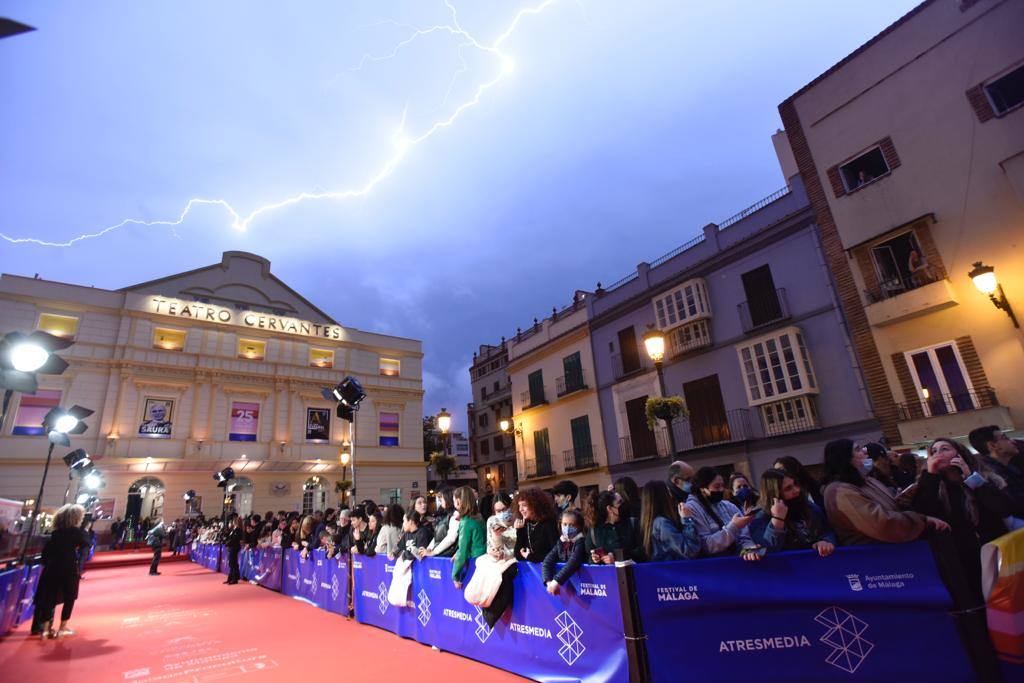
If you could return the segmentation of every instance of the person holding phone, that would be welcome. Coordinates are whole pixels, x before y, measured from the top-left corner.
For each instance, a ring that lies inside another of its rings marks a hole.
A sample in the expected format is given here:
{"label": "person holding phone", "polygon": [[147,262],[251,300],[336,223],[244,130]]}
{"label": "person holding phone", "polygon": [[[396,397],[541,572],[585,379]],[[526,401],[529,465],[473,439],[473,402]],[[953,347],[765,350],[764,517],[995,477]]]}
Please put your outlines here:
{"label": "person holding phone", "polygon": [[758,561],[765,553],[765,549],[753,541],[747,528],[757,510],[745,514],[731,502],[724,499],[726,485],[723,477],[712,467],[706,466],[700,468],[694,477],[693,489],[685,505],[689,517],[693,518],[701,543],[701,556],[710,557],[734,555],[738,554],[746,561]]}
{"label": "person holding phone", "polygon": [[586,535],[586,555],[593,564],[612,564],[618,560],[642,561],[643,555],[638,527],[635,518],[625,517],[622,513],[623,499],[617,492],[611,491],[592,492],[583,511],[590,528]]}
{"label": "person holding phone", "polygon": [[767,552],[814,549],[822,558],[832,554],[837,544],[836,537],[828,525],[824,512],[812,502],[794,479],[781,470],[768,470],[761,477],[761,505],[750,526],[750,535],[755,542],[766,548]]}

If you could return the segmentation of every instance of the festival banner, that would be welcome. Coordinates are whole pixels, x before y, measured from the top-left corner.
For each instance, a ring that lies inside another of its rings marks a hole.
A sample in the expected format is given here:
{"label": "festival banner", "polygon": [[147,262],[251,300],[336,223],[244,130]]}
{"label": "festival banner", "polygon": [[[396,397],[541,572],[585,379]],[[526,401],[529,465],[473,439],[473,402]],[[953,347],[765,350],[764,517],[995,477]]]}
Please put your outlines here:
{"label": "festival banner", "polygon": [[315,443],[328,443],[330,439],[331,410],[326,408],[318,408],[308,407],[306,413],[306,430],[305,441]]}
{"label": "festival banner", "polygon": [[21,594],[21,588],[25,578],[25,567],[18,567],[0,573],[0,636],[4,635],[12,629],[16,622]]}
{"label": "festival banner", "polygon": [[455,588],[451,578],[451,560],[428,558],[414,564],[413,589],[418,621],[417,638],[420,642],[492,665],[534,680],[580,681],[585,680],[628,681],[628,669],[621,604],[615,566],[584,566],[563,586],[558,595],[549,595],[542,581],[540,564],[520,562],[514,583],[512,606],[492,628],[488,627],[479,608],[466,602],[461,589]]}
{"label": "festival banner", "polygon": [[261,549],[256,562],[256,572],[255,579],[259,585],[278,592],[282,591],[282,556],[283,550],[279,547],[270,547]]}
{"label": "festival banner", "polygon": [[256,573],[255,566],[262,549],[253,549],[246,547],[239,552],[239,557],[240,579],[246,581],[253,581]]}
{"label": "festival banner", "polygon": [[203,549],[203,557],[202,562],[203,566],[215,572],[219,571],[220,555],[221,546],[217,544],[200,544]]}
{"label": "festival banner", "polygon": [[334,613],[347,615],[348,609],[348,555],[328,559],[324,550],[316,550],[314,554],[315,569],[314,574],[314,585],[313,601],[320,608]]}
{"label": "festival banner", "polygon": [[19,602],[18,615],[16,619],[16,624],[19,624],[31,621],[34,613],[34,596],[42,570],[42,565],[32,565],[28,570],[27,578],[23,580]]}
{"label": "festival banner", "polygon": [[172,424],[174,400],[161,398],[147,398],[144,403],[143,420],[138,429],[138,436],[146,438],[170,439],[172,435]]}
{"label": "festival banner", "polygon": [[305,559],[301,558],[301,551],[288,548],[285,552],[284,573],[282,592],[286,595],[315,604],[314,598],[316,590],[314,578],[316,566],[316,558],[311,556]]}
{"label": "festival banner", "polygon": [[353,601],[356,621],[382,628],[407,638],[414,638],[416,634],[416,610],[410,607],[397,607],[388,603],[388,590],[390,586],[394,562],[381,555],[372,557],[356,554],[352,558],[353,576]]}
{"label": "festival banner", "polygon": [[257,441],[258,425],[260,404],[249,402],[231,402],[229,441]]}
{"label": "festival banner", "polygon": [[[938,575],[927,543],[896,545],[875,545],[838,548],[832,556],[820,559],[813,550],[770,554],[757,563],[747,563],[736,557],[703,560],[640,564],[634,568],[639,609],[644,629],[652,681],[749,682],[752,672],[769,672],[772,680],[815,683],[836,682],[904,683],[909,680],[973,681],[973,676],[950,616],[951,601]],[[927,648],[927,656],[908,656],[908,636],[915,643],[943,644]]]}

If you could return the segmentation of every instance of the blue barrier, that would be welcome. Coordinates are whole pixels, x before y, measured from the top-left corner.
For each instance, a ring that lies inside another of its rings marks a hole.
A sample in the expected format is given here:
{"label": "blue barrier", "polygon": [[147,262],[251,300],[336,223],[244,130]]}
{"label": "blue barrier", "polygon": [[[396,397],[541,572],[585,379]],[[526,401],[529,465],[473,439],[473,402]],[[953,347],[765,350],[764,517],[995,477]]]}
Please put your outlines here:
{"label": "blue barrier", "polygon": [[243,548],[239,554],[239,560],[240,576],[242,580],[249,581],[255,580],[256,572],[256,566],[259,556],[262,552],[262,549],[258,549]]}
{"label": "blue barrier", "polygon": [[755,565],[731,558],[636,565],[634,572],[638,603],[644,629],[652,681],[749,681],[752,675],[794,682],[867,681],[874,683],[914,680],[970,681],[974,678],[948,612],[952,602],[939,578],[927,544],[877,545],[840,548],[829,558],[819,558],[811,551],[770,554]]}
{"label": "blue barrier", "polygon": [[347,555],[343,555],[333,558],[326,558],[326,551],[314,551],[315,561],[313,600],[317,606],[328,611],[348,616],[349,587],[349,559]]}
{"label": "blue barrier", "polygon": [[18,567],[0,573],[0,636],[6,635],[15,625],[20,604],[21,590],[26,574],[26,567]]}
{"label": "blue barrier", "polygon": [[370,557],[362,555],[354,555],[352,559],[353,575],[353,603],[356,621],[382,628],[407,638],[416,638],[417,611],[410,607],[397,607],[388,603],[387,594],[391,581],[394,562],[381,555]]}
{"label": "blue barrier", "polygon": [[18,612],[15,625],[23,623],[27,621],[31,621],[34,613],[34,597],[38,582],[43,569],[42,565],[34,565],[29,567],[26,575],[23,579],[20,594]]}
{"label": "blue barrier", "polygon": [[282,575],[283,551],[279,546],[275,548],[262,548],[256,559],[255,566],[255,579],[259,585],[272,590],[280,592],[282,588],[283,579]]}

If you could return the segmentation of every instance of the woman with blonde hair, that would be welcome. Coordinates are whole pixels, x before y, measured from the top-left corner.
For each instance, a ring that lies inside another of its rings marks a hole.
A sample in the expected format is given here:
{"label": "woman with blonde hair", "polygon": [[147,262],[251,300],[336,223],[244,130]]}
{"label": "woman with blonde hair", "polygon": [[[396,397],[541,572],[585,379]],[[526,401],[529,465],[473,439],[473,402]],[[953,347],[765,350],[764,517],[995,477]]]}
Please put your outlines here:
{"label": "woman with blonde hair", "polygon": [[[42,551],[42,570],[34,600],[36,613],[35,623],[42,624],[41,638],[46,639],[74,635],[68,624],[78,594],[80,577],[78,559],[79,552],[90,546],[90,540],[85,531],[80,528],[85,514],[84,508],[79,505],[63,505],[54,516],[54,531]],[[53,631],[52,624],[56,605],[63,603],[59,630]]]}

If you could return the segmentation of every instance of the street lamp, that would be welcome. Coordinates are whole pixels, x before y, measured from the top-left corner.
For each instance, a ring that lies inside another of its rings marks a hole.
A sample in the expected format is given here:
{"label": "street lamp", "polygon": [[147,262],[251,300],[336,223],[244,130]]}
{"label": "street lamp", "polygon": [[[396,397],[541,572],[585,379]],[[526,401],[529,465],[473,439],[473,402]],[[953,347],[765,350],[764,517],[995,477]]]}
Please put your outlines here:
{"label": "street lamp", "polygon": [[994,267],[986,265],[979,261],[973,264],[973,268],[968,274],[978,290],[989,297],[995,307],[1005,311],[1010,318],[1016,328],[1021,328],[1012,309],[994,272]]}
{"label": "street lamp", "polygon": [[[346,442],[341,445],[342,447],[339,456],[342,467],[342,480],[347,480],[347,468],[351,460],[351,444]],[[347,499],[348,495],[348,490],[343,491],[343,496]]]}
{"label": "street lamp", "polygon": [[451,414],[446,411],[443,407],[436,419],[437,428],[442,432],[442,445],[444,454],[448,456],[449,446],[449,432],[451,425]]}
{"label": "street lamp", "polygon": [[[665,354],[665,338],[663,333],[658,329],[651,327],[643,338],[644,345],[649,357],[654,363],[658,379],[660,392],[662,397],[667,397],[663,369],[663,362]],[[665,420],[672,457],[676,455],[676,446],[671,420]]]}

